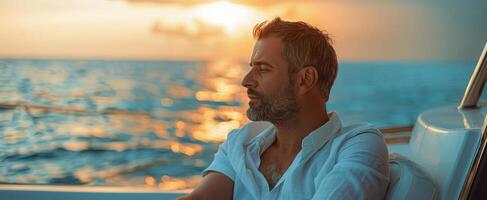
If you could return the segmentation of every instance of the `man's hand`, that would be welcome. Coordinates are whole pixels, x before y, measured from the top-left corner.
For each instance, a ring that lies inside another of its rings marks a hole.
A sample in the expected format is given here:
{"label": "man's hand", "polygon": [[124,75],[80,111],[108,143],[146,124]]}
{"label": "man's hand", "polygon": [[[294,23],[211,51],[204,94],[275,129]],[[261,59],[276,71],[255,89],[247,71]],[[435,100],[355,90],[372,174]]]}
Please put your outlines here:
{"label": "man's hand", "polygon": [[213,200],[214,199],[229,200],[233,199],[233,190],[234,182],[224,174],[216,172],[209,172],[204,178],[203,180],[188,196],[180,197],[176,200],[204,200],[209,199]]}

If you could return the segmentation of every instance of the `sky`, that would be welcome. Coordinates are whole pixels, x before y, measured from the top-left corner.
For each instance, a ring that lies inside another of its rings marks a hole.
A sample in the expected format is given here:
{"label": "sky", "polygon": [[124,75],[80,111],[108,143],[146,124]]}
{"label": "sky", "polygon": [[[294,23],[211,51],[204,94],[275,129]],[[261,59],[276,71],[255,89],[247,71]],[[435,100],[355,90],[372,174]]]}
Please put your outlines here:
{"label": "sky", "polygon": [[216,1],[212,0],[57,0],[0,0],[0,58],[94,59],[153,60],[208,60],[223,59],[248,60],[254,41],[250,32],[256,23],[279,16],[286,20],[307,22],[331,34],[334,41],[334,45],[340,61],[461,61],[476,62],[487,40],[487,0],[473,0],[457,1],[453,0],[435,1],[413,0],[407,1],[387,0],[306,0],[302,1],[280,0],[263,1],[253,0]]}

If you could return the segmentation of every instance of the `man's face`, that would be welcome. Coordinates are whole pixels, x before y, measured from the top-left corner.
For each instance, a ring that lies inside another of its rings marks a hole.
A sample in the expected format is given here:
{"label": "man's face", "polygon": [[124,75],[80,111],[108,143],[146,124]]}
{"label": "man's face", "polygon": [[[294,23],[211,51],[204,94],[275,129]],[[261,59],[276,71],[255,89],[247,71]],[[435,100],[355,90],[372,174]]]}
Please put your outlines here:
{"label": "man's face", "polygon": [[283,46],[280,39],[272,36],[260,39],[255,44],[250,63],[251,68],[242,81],[242,85],[247,88],[248,96],[250,100],[249,105],[250,107],[247,111],[248,118],[253,121],[268,121],[274,123],[279,123],[291,119],[299,109],[295,99],[294,86],[290,81],[290,77],[288,72],[289,66],[287,62],[282,55]]}

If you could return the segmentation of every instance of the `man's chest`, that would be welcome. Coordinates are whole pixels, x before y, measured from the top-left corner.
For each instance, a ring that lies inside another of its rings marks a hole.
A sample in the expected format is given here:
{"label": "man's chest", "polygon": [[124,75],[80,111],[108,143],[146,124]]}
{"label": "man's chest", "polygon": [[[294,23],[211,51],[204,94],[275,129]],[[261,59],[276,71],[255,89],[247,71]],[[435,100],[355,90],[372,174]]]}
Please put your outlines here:
{"label": "man's chest", "polygon": [[277,183],[288,169],[295,157],[295,154],[287,156],[280,154],[275,151],[271,150],[266,150],[261,156],[261,161],[259,167],[260,172],[265,178],[269,186],[269,189],[272,189]]}
{"label": "man's chest", "polygon": [[287,157],[272,150],[268,147],[264,152],[259,153],[260,148],[252,148],[246,149],[245,160],[247,166],[255,166],[249,167],[245,170],[236,170],[242,173],[238,174],[239,179],[235,183],[235,192],[242,191],[252,196],[252,198],[248,198],[238,195],[244,199],[310,199],[315,192],[317,180],[327,176],[323,167],[327,166],[328,150],[323,149],[313,156],[306,159],[302,159],[305,155],[306,151],[299,151],[296,155]]}
{"label": "man's chest", "polygon": [[[250,170],[249,174],[245,174],[246,177],[242,177],[243,182],[237,181],[235,187],[240,189],[244,188],[248,192],[256,195],[255,199],[294,199],[292,200],[301,199],[310,199],[315,191],[314,178],[316,174],[315,170],[311,170],[305,165],[301,165],[298,163],[293,163],[293,160],[285,159],[281,157],[269,158],[262,154],[262,159],[257,169],[258,171]],[[251,176],[252,173],[258,176]]]}

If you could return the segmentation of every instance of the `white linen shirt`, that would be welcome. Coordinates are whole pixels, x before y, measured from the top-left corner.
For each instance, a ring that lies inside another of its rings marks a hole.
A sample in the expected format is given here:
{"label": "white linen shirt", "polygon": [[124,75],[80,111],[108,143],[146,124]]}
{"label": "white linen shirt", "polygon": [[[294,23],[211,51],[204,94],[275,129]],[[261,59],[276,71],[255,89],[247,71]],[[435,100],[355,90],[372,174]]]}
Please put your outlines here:
{"label": "white linen shirt", "polygon": [[302,147],[288,168],[271,191],[266,179],[258,169],[261,161],[260,156],[274,141],[276,137],[275,127],[267,122],[251,122],[239,129],[235,129],[229,133],[225,142],[220,145],[213,161],[208,168],[203,171],[203,176],[212,171],[222,173],[234,181],[233,198],[245,200],[290,199],[294,200],[305,199],[383,199],[387,189],[389,180],[388,152],[381,132],[369,124],[360,124],[342,127],[342,123],[336,113],[331,113],[329,121],[305,137],[302,141]]}

